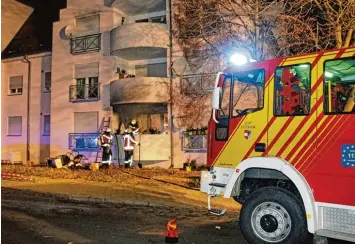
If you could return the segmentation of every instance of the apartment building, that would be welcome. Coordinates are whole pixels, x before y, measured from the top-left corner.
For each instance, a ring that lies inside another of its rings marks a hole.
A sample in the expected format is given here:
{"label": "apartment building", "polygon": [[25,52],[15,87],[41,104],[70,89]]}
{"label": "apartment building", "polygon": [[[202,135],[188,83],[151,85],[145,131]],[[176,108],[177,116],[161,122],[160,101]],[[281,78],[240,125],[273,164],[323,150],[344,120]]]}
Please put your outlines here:
{"label": "apartment building", "polygon": [[19,57],[2,60],[1,81],[2,90],[1,109],[1,118],[2,122],[1,135],[1,159],[13,162],[36,162],[45,161],[50,155],[49,145],[50,131],[51,80],[51,53],[41,53],[25,57]]}
{"label": "apartment building", "polygon": [[[98,149],[96,139],[103,121],[108,120],[113,131],[121,129],[133,118],[137,119],[140,125],[141,135],[137,138],[141,144],[141,148],[135,152],[135,159],[140,159],[146,165],[168,167],[173,163],[175,167],[181,167],[187,158],[196,159],[201,163],[205,163],[206,135],[188,135],[183,131],[187,128],[178,128],[174,123],[174,108],[170,105],[169,86],[181,80],[177,77],[170,77],[170,57],[173,52],[180,67],[183,62],[179,49],[170,50],[171,45],[169,37],[169,3],[164,0],[138,1],[121,1],[107,0],[103,1],[67,0],[67,8],[60,10],[60,20],[53,24],[53,41],[51,54],[42,54],[27,58],[31,60],[30,107],[30,132],[27,140],[27,127],[26,106],[18,107],[19,111],[11,109],[18,104],[27,104],[27,63],[21,62],[22,58],[3,60],[2,87],[2,118],[8,118],[8,123],[2,125],[2,142],[5,147],[2,151],[2,159],[26,161],[26,140],[30,141],[30,160],[34,162],[43,161],[46,157],[64,154],[70,150],[78,151],[88,157],[90,161],[95,161]],[[123,155],[115,150],[114,158],[117,163]],[[44,92],[48,83],[47,79],[51,80],[50,91]],[[7,94],[13,90],[23,95]]]}

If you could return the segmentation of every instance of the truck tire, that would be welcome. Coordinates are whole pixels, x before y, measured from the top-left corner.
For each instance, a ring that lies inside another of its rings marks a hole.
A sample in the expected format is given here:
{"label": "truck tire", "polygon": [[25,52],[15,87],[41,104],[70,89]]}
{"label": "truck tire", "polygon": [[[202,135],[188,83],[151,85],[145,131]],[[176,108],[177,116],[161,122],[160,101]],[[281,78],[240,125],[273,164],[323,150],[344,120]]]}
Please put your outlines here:
{"label": "truck tire", "polygon": [[251,244],[263,244],[267,243],[290,244],[299,244],[303,242],[308,232],[307,229],[306,215],[303,206],[302,202],[291,193],[281,188],[271,187],[264,187],[253,192],[246,200],[242,206],[240,217],[240,229],[245,239]]}

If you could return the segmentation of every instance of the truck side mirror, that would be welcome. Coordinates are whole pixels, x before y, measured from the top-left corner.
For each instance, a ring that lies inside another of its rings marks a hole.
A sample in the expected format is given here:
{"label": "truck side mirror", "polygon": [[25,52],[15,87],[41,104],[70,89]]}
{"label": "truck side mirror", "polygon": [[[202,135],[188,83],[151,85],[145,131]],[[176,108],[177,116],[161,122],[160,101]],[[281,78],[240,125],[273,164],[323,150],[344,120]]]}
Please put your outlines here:
{"label": "truck side mirror", "polygon": [[213,91],[212,98],[212,108],[216,110],[220,110],[220,102],[222,91],[223,90],[219,87],[215,87]]}

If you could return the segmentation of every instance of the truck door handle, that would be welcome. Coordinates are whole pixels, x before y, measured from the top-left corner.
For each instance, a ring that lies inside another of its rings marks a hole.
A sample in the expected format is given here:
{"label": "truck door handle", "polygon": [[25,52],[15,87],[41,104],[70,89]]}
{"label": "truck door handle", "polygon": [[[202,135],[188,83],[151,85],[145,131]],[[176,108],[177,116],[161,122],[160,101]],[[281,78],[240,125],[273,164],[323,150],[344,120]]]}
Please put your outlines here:
{"label": "truck door handle", "polygon": [[258,152],[265,152],[266,150],[266,144],[264,143],[256,143],[255,146],[255,151]]}

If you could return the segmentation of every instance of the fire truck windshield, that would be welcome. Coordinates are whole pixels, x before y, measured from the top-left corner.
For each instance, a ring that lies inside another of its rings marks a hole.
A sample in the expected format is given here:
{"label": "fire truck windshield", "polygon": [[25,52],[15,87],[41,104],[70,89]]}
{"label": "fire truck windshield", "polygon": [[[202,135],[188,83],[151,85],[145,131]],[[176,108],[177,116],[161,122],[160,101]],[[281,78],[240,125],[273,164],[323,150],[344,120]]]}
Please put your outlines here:
{"label": "fire truck windshield", "polygon": [[232,102],[233,110],[233,116],[242,116],[255,111],[259,110],[263,108],[264,84],[265,83],[264,79],[265,75],[264,74],[264,70],[255,70],[233,74]]}

